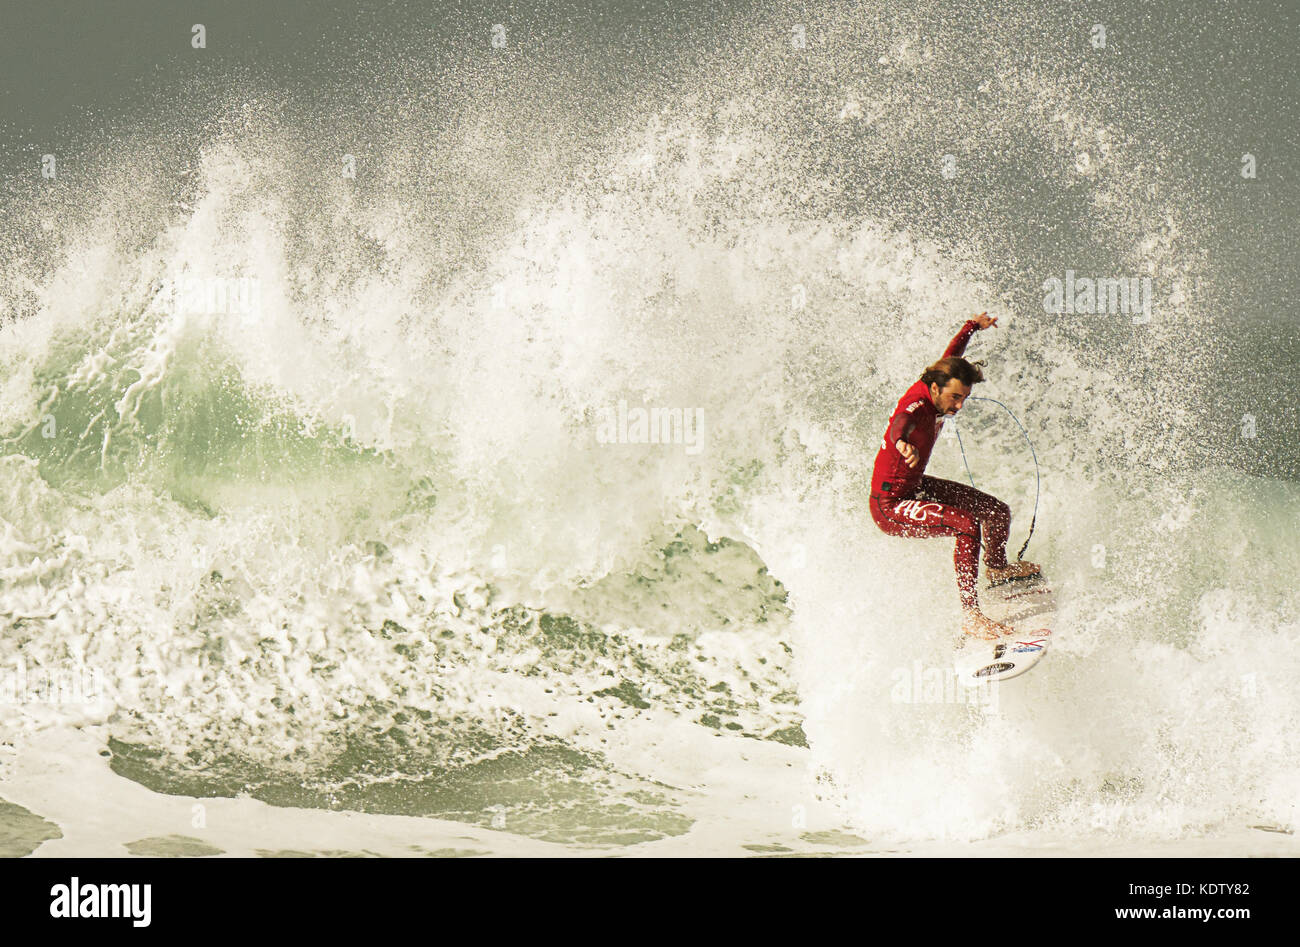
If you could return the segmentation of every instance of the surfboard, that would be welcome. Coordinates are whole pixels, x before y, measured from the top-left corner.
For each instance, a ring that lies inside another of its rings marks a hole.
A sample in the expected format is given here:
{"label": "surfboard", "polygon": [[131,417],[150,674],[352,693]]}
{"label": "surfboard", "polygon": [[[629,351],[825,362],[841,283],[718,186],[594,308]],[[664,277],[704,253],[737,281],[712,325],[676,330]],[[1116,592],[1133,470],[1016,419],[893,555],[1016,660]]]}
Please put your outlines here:
{"label": "surfboard", "polygon": [[1009,580],[988,587],[981,595],[981,610],[991,619],[1011,626],[1017,633],[992,642],[961,634],[956,645],[954,664],[959,681],[968,686],[974,686],[984,682],[1009,680],[1025,673],[1041,660],[1049,649],[1056,612],[1055,595],[1046,578],[1041,575]]}

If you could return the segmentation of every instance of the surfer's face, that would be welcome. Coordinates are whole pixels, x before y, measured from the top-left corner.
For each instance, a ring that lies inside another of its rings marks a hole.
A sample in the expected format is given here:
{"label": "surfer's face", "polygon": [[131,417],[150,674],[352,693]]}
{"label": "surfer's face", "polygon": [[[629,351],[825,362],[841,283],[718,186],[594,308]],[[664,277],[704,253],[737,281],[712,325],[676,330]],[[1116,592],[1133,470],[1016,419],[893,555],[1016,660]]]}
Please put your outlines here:
{"label": "surfer's face", "polygon": [[936,384],[931,384],[931,395],[940,416],[951,416],[961,409],[965,400],[971,393],[971,387],[955,379],[949,379],[944,389],[940,392]]}

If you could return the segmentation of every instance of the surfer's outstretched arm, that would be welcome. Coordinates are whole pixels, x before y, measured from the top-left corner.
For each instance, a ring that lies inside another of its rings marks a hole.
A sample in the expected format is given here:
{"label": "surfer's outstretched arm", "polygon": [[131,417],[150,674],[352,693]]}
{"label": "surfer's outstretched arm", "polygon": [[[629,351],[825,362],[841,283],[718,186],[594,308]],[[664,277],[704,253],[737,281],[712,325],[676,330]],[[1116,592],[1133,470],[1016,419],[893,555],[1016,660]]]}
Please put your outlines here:
{"label": "surfer's outstretched arm", "polygon": [[997,317],[988,317],[986,312],[982,312],[965,323],[950,343],[944,353],[943,357],[958,357],[962,356],[970,339],[975,331],[996,326]]}

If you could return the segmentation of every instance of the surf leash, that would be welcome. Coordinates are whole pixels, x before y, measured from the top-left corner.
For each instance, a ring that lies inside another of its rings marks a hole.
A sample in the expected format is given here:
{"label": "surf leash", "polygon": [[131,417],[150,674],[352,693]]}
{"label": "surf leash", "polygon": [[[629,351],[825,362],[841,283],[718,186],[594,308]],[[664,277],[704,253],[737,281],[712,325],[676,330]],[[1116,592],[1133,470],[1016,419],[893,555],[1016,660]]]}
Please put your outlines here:
{"label": "surf leash", "polygon": [[[1029,533],[1017,556],[1017,560],[1022,560],[1034,531],[1041,487],[1041,477],[1035,450],[1027,432],[1011,410],[1003,403],[994,399],[970,395],[966,400],[988,401],[1001,406],[1016,423],[1030,448],[1035,467],[1036,481],[1036,492],[1034,510]],[[956,433],[964,464],[972,487],[975,486],[960,434],[960,427],[956,425]]]}

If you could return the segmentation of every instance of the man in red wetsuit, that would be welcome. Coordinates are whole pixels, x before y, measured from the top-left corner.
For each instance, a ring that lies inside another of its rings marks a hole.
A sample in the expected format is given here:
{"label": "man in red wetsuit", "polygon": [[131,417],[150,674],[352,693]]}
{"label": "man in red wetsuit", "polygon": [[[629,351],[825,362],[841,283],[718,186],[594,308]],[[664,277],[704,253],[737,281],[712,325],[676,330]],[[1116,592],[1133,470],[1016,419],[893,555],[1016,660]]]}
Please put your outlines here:
{"label": "man in red wetsuit", "polygon": [[1011,519],[1009,506],[993,496],[956,482],[923,475],[944,419],[957,414],[974,384],[983,381],[981,368],[961,357],[973,332],[996,326],[997,319],[982,313],[964,324],[939,361],[929,367],[896,405],[874,463],[870,503],[872,517],[881,530],[890,535],[910,537],[957,537],[954,558],[965,633],[988,639],[1015,632],[1010,627],[993,621],[979,611],[976,588],[982,531],[987,574],[993,583],[1038,574],[1039,566],[1028,562],[1007,563],[1005,548]]}

